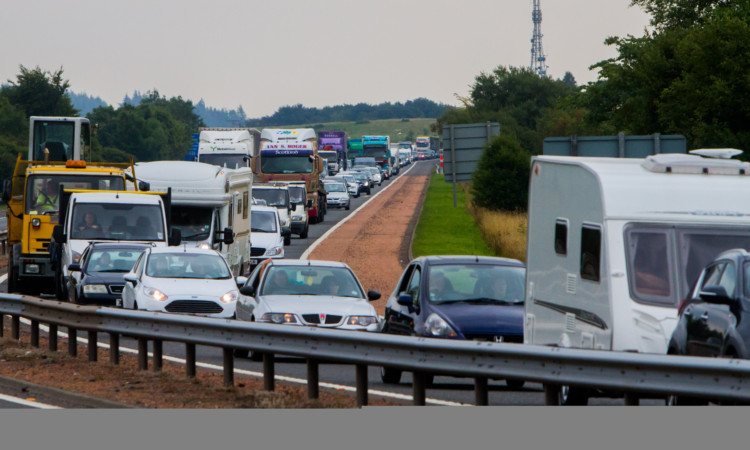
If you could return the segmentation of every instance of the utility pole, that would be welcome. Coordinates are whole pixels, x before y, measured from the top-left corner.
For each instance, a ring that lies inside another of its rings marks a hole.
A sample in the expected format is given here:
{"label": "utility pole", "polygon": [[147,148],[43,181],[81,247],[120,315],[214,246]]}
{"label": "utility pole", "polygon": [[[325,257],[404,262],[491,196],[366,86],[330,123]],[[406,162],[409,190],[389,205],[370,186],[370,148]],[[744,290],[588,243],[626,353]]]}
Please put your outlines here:
{"label": "utility pole", "polygon": [[540,4],[540,0],[533,0],[533,7],[532,18],[534,27],[533,28],[533,36],[531,40],[532,44],[531,55],[531,62],[530,69],[540,76],[546,76],[547,72],[546,57],[543,52],[542,43],[542,35],[541,30],[542,14]]}

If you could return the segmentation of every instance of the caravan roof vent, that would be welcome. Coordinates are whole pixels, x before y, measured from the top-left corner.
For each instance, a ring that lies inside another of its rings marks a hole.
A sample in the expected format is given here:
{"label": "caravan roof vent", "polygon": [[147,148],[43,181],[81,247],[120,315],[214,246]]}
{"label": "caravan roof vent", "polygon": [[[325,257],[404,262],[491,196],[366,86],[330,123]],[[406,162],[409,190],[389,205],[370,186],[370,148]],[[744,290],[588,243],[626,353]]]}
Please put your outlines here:
{"label": "caravan roof vent", "polygon": [[[746,175],[750,174],[750,164],[742,161],[723,158],[706,158],[696,155],[674,154],[660,154],[658,155],[648,156],[641,165],[646,170],[657,173],[688,174],[729,175]],[[711,149],[714,150],[732,150],[730,149]]]}
{"label": "caravan roof vent", "polygon": [[730,148],[713,148],[709,149],[698,149],[692,150],[688,153],[710,158],[725,159],[730,159],[743,153],[743,151],[741,150]]}

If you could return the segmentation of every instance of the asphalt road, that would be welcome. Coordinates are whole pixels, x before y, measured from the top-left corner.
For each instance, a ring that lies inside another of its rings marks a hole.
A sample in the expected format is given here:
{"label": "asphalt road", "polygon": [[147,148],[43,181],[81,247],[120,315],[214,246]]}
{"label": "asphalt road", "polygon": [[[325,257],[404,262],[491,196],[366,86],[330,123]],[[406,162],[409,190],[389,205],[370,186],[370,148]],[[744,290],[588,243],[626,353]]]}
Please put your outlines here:
{"label": "asphalt road", "polygon": [[[473,379],[467,379],[448,377],[436,377],[433,386],[427,389],[427,404],[474,404],[474,388]],[[544,405],[542,385],[528,382],[523,388],[517,389],[508,388],[503,380],[489,380],[489,405]],[[344,217],[355,212],[358,207],[372,196],[363,196],[357,199],[352,199],[351,209],[347,211],[342,209],[329,209],[323,223],[311,225],[307,239],[292,238],[291,245],[286,247],[286,258],[299,258],[310,245]],[[400,385],[386,385],[380,380],[380,367],[369,367],[369,390],[372,397],[382,396],[387,398],[411,400],[411,373],[404,373]],[[355,367],[350,365],[320,364],[320,376],[321,388],[326,388],[325,383],[329,383],[331,388],[341,390],[354,390]],[[304,360],[291,358],[277,358],[276,363],[276,376],[279,381],[303,384],[306,377],[306,365]],[[197,347],[197,358],[199,363],[221,367],[223,358],[221,349],[208,347]],[[262,364],[243,358],[236,358],[235,369],[239,375],[262,376]],[[180,359],[185,355],[184,344],[164,342],[164,355]],[[434,170],[435,161],[425,161],[417,164],[412,170],[405,174],[403,168],[401,177],[428,173]],[[594,398],[589,403],[595,405],[614,405],[623,404],[623,399]],[[135,340],[121,339],[122,347],[137,348]],[[372,191],[373,196],[394,180],[390,179]],[[640,404],[664,404],[661,400],[643,400]],[[100,341],[107,342],[107,335],[102,335]],[[5,291],[5,281],[0,286],[0,291]]]}

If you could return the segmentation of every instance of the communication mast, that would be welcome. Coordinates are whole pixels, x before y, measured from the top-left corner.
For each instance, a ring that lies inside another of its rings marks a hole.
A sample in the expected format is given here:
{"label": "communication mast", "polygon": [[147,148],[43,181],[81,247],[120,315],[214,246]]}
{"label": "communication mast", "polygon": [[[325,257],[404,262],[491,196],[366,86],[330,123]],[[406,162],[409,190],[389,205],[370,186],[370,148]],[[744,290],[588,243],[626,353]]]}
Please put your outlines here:
{"label": "communication mast", "polygon": [[534,27],[533,31],[531,55],[531,62],[530,69],[540,76],[546,76],[547,72],[546,57],[543,52],[542,45],[542,35],[541,30],[542,14],[540,6],[540,0],[533,0],[533,9],[532,16]]}

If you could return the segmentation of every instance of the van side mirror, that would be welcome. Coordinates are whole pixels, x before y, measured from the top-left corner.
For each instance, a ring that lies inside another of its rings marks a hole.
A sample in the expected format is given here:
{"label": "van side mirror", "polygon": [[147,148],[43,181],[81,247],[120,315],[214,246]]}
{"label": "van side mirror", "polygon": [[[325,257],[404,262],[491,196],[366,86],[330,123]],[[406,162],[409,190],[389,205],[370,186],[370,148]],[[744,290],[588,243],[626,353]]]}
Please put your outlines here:
{"label": "van side mirror", "polygon": [[306,204],[307,208],[312,208],[313,206],[313,200],[311,199],[307,199],[307,200]]}
{"label": "van side mirror", "polygon": [[7,179],[3,181],[3,185],[2,200],[4,202],[7,204],[10,200],[12,195],[12,180],[8,179]]}
{"label": "van side mirror", "polygon": [[138,189],[141,191],[150,191],[150,183],[143,181],[139,181],[138,184]]}
{"label": "van side mirror", "polygon": [[173,228],[170,233],[168,241],[168,246],[177,246],[181,244],[181,230],[179,229]]}
{"label": "van side mirror", "polygon": [[412,307],[413,305],[413,298],[411,295],[407,294],[402,294],[398,297],[397,302],[399,305]]}
{"label": "van side mirror", "polygon": [[228,227],[226,229],[225,227],[223,234],[224,234],[223,241],[224,245],[229,245],[233,243],[234,241],[234,233],[232,229]]}
{"label": "van side mirror", "polygon": [[59,224],[54,226],[53,231],[53,238],[55,242],[59,243],[63,243],[67,240],[64,234],[64,226]]}

